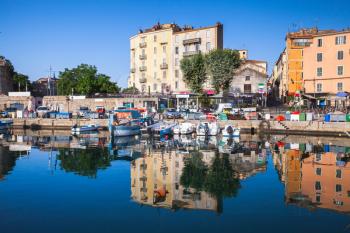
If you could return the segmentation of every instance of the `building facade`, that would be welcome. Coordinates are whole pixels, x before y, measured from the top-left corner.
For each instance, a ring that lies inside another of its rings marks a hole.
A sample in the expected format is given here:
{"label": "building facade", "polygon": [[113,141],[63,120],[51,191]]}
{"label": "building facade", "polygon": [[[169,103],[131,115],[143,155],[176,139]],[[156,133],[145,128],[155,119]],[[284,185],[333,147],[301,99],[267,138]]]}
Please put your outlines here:
{"label": "building facade", "polygon": [[240,68],[235,72],[230,88],[230,93],[234,93],[236,95],[246,95],[253,96],[262,92],[266,93],[267,73],[267,62],[263,61],[251,60],[244,60]]}
{"label": "building facade", "polygon": [[[182,58],[201,53],[206,53],[213,49],[223,49],[223,25],[218,23],[213,26],[194,29],[190,26],[180,27],[175,24],[158,24],[146,30],[141,30],[137,35],[130,37],[130,73],[128,81],[128,86],[137,88],[143,93],[163,93],[167,94],[174,93],[178,93],[189,90],[183,80],[180,66],[180,62]],[[204,88],[210,88],[210,83],[206,83]]]}
{"label": "building facade", "polygon": [[320,96],[325,95],[335,95],[339,92],[350,91],[350,40],[350,30],[348,31],[340,31],[334,32],[332,31],[320,32],[314,35],[310,41],[310,45],[304,51],[304,89],[306,94],[312,94],[316,93]]}
{"label": "building facade", "polygon": [[53,96],[57,95],[57,83],[58,79],[54,77],[53,78],[47,77],[42,77],[44,78],[40,78],[34,82],[33,83],[33,89],[32,91],[33,95],[37,97],[38,96],[42,97],[45,96]]}
{"label": "building facade", "polygon": [[285,93],[290,96],[300,93],[313,94],[320,96],[332,95],[350,90],[350,56],[349,52],[350,48],[350,43],[348,42],[350,35],[349,29],[339,31],[333,30],[319,30],[316,28],[302,29],[296,32],[288,33],[286,37],[286,48],[281,54],[275,65],[273,73],[271,77],[274,85],[278,84],[279,94],[281,98]]}
{"label": "building facade", "polygon": [[273,95],[275,99],[277,98],[282,101],[280,102],[285,102],[285,98],[288,94],[288,89],[287,70],[287,66],[286,51],[284,50],[280,55],[277,61],[274,65],[272,73],[269,82],[271,83]]}
{"label": "building facade", "polygon": [[5,59],[0,57],[0,95],[6,95],[13,90],[13,69],[11,64]]}

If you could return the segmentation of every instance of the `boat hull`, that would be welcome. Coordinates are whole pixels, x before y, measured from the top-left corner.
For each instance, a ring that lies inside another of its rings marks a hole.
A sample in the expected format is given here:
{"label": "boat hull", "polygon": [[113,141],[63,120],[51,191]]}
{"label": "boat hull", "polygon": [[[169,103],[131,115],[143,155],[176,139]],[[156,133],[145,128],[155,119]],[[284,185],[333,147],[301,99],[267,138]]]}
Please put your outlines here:
{"label": "boat hull", "polygon": [[125,136],[130,136],[137,135],[141,133],[141,127],[139,126],[115,126],[113,131],[114,136],[122,137]]}

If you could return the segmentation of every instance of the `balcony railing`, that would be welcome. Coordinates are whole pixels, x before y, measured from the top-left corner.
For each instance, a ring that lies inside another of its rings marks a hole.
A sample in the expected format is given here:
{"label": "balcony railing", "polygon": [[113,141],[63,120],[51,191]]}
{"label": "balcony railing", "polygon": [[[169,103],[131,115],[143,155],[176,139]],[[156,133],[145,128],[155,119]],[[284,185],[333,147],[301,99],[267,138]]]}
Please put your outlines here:
{"label": "balcony railing", "polygon": [[140,60],[144,60],[147,59],[147,55],[146,54],[142,54],[140,55],[139,56]]}
{"label": "balcony railing", "polygon": [[143,43],[139,43],[139,47],[142,48],[146,48],[147,47],[147,43],[145,42],[141,42]]}
{"label": "balcony railing", "polygon": [[147,67],[146,66],[142,66],[138,69],[142,72],[142,71],[146,71],[147,69]]}
{"label": "balcony railing", "polygon": [[198,54],[202,53],[201,52],[200,50],[196,51],[191,51],[183,52],[183,56],[185,57],[188,56],[192,56]]}
{"label": "balcony railing", "polygon": [[131,68],[130,72],[131,70],[131,73],[135,73],[136,69],[135,68]]}
{"label": "balcony railing", "polygon": [[146,83],[147,81],[148,80],[144,77],[142,77],[139,79],[140,83]]}
{"label": "balcony railing", "polygon": [[168,69],[168,64],[167,63],[163,63],[160,65],[160,69]]}
{"label": "balcony railing", "polygon": [[183,40],[183,45],[196,44],[200,44],[201,42],[201,38],[192,38],[194,39],[189,39]]}

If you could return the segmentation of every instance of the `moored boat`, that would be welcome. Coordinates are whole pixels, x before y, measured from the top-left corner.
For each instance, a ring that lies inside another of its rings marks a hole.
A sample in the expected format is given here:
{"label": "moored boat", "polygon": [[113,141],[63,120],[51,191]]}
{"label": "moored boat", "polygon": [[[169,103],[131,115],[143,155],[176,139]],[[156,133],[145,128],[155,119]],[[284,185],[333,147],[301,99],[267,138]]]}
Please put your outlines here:
{"label": "moored boat", "polygon": [[197,131],[197,135],[202,136],[217,136],[215,135],[219,134],[220,130],[219,124],[216,122],[200,122],[197,126],[196,133]]}
{"label": "moored boat", "polygon": [[155,135],[155,134],[160,136],[161,137],[165,136],[166,135],[172,135],[173,133],[173,128],[177,125],[175,124],[171,124],[164,122],[160,122],[156,123],[147,127],[147,129],[151,134]]}
{"label": "moored boat", "polygon": [[81,126],[77,126],[76,123],[72,128],[71,130],[73,134],[77,134],[81,133],[86,132],[98,131],[98,126],[93,124],[85,125]]}
{"label": "moored boat", "polygon": [[175,126],[173,130],[174,134],[179,134],[183,135],[187,134],[191,134],[195,131],[195,127],[192,123],[186,122],[182,123],[181,123]]}
{"label": "moored boat", "polygon": [[222,135],[225,137],[239,137],[240,135],[240,128],[237,127],[237,128],[231,125],[226,125],[222,131]]}

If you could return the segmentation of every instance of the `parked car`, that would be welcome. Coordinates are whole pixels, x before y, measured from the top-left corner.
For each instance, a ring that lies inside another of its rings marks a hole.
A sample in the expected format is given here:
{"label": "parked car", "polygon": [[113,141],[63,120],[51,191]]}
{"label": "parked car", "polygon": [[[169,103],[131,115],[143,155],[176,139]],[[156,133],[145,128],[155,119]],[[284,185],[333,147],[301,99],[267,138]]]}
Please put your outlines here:
{"label": "parked car", "polygon": [[168,119],[177,119],[181,118],[181,113],[177,111],[175,110],[177,109],[169,109],[164,112],[164,117]]}
{"label": "parked car", "polygon": [[181,116],[181,118],[185,118],[190,111],[191,110],[185,109],[180,109],[179,112]]}
{"label": "parked car", "polygon": [[87,107],[83,106],[79,108],[77,116],[78,115],[80,117],[84,117],[88,116],[88,115],[90,111],[91,110]]}
{"label": "parked car", "polygon": [[49,111],[48,107],[44,106],[39,106],[36,110],[38,117],[44,117]]}

